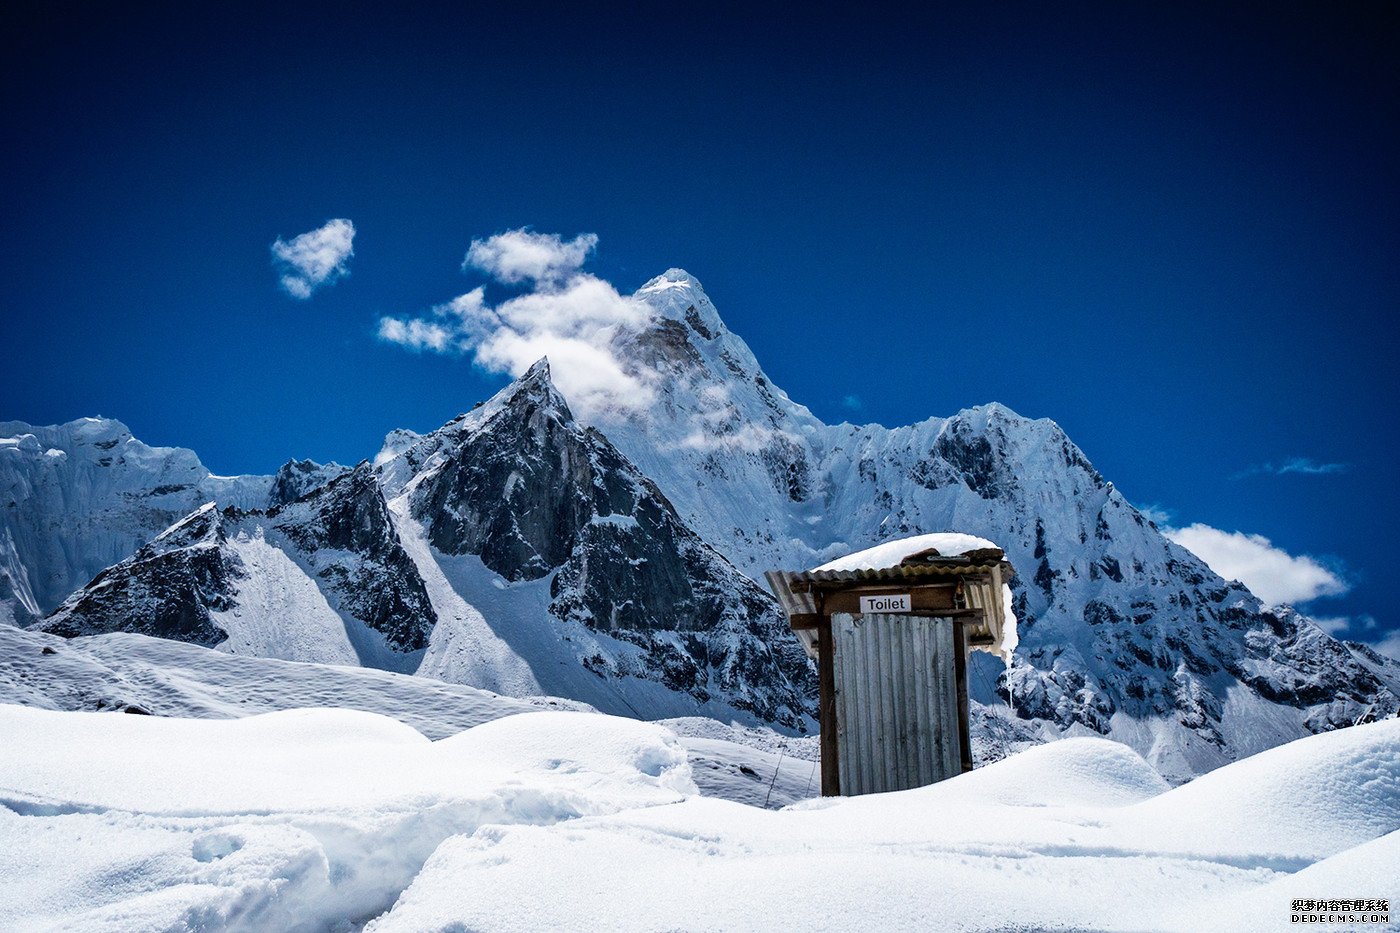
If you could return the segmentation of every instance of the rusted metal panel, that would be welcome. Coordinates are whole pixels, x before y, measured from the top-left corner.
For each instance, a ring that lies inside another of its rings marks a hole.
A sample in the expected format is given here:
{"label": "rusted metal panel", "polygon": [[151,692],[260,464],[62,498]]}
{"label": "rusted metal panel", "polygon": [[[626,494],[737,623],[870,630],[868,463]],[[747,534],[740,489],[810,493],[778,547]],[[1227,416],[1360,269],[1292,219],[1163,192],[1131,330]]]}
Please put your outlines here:
{"label": "rusted metal panel", "polygon": [[[955,620],[930,616],[836,613],[830,617],[833,678],[835,682],[834,713],[839,752],[837,774],[841,794],[850,795],[906,789],[926,785],[961,773],[964,753],[960,721],[955,638],[959,637]],[[824,733],[832,722],[824,717]]]}

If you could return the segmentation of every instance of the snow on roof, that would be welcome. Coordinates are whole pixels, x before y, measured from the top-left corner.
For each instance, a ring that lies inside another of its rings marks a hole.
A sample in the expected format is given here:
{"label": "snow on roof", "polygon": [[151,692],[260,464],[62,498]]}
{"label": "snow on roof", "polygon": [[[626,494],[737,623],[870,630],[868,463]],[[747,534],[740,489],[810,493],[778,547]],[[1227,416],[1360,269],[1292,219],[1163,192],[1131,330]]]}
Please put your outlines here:
{"label": "snow on roof", "polygon": [[945,532],[919,535],[886,542],[832,561],[815,568],[811,572],[830,571],[880,570],[899,566],[906,558],[933,549],[942,557],[955,557],[971,551],[986,549],[999,549],[998,545],[984,538],[962,533]]}

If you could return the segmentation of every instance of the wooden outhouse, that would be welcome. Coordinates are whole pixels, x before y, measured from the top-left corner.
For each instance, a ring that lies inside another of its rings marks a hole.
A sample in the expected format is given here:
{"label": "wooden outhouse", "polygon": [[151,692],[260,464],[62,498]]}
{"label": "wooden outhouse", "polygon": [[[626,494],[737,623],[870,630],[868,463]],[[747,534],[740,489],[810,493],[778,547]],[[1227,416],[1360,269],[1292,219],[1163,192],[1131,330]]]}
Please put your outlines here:
{"label": "wooden outhouse", "polygon": [[972,769],[968,714],[967,657],[970,650],[984,650],[1007,656],[1015,646],[1015,626],[1007,583],[1013,572],[1001,549],[982,539],[960,534],[935,534],[890,542],[805,572],[771,571],[766,576],[795,633],[819,668],[822,794],[851,795],[907,789],[936,782]]}

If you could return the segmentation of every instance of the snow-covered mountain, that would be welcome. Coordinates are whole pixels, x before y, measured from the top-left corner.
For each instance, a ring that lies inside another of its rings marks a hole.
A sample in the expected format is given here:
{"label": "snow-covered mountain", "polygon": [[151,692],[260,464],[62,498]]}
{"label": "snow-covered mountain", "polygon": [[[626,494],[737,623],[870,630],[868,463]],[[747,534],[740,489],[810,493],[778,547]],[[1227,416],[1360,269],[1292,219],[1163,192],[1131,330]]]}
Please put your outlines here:
{"label": "snow-covered mountain", "polygon": [[602,708],[646,716],[729,710],[792,728],[807,728],[815,684],[808,664],[768,595],[683,524],[666,498],[601,433],[576,421],[542,361],[488,402],[421,439],[403,432],[393,434],[375,462],[406,543],[428,585],[438,620],[420,673],[512,693],[545,693],[582,699]]}
{"label": "snow-covered mountain", "polygon": [[772,384],[743,340],[729,331],[694,276],[673,268],[636,292],[655,311],[647,328],[619,333],[613,350],[628,372],[654,388],[658,399],[643,412],[618,409],[601,415],[600,424],[616,445],[653,478],[692,527],[746,572],[803,567],[886,540],[923,532],[953,530],[984,536],[1001,544],[1018,572],[1014,585],[1022,640],[1015,666],[1007,673],[990,657],[974,657],[973,695],[984,704],[1011,702],[1017,714],[1066,734],[1101,734],[1127,741],[1171,777],[1183,778],[1304,734],[1349,725],[1364,716],[1390,716],[1400,705],[1400,665],[1356,644],[1341,644],[1292,609],[1264,607],[1241,583],[1224,581],[1192,553],[1169,541],[1104,478],[1054,421],[1026,419],[995,403],[905,427],[826,425]]}
{"label": "snow-covered mountain", "polygon": [[0,424],[0,489],[11,490],[0,524],[0,593],[19,622],[48,613],[90,574],[116,563],[39,625],[53,632],[158,631],[160,613],[132,614],[131,603],[169,602],[170,634],[230,651],[356,663],[418,673],[518,696],[553,693],[641,717],[716,715],[798,728],[810,726],[811,672],[767,595],[752,582],[762,569],[807,567],[887,539],[952,529],[996,540],[1012,561],[1022,644],[1011,669],[978,657],[971,681],[975,699],[1004,712],[978,720],[1010,748],[1036,737],[1098,733],[1130,743],[1171,778],[1181,779],[1299,736],[1396,712],[1400,664],[1333,638],[1293,610],[1270,608],[1169,540],[1123,498],[1053,421],[1026,419],[995,403],[902,428],[824,424],[773,384],[691,275],[672,269],[635,293],[649,310],[645,325],[617,327],[610,350],[625,372],[655,395],[645,409],[591,406],[588,425],[576,419],[542,363],[483,405],[429,434],[394,431],[373,463],[352,469],[292,460],[274,477],[212,478],[191,452],[148,449],[115,422],[83,421],[53,429]]}
{"label": "snow-covered mountain", "polygon": [[376,461],[349,469],[293,461],[268,485],[272,507],[254,510],[205,504],[81,588],[34,628],[70,637],[121,631],[177,639],[238,654],[412,672],[517,696],[554,695],[580,699],[607,711],[646,717],[712,715],[808,731],[814,686],[811,669],[769,596],[685,526],[661,493],[598,432],[576,422],[543,362],[493,399],[426,436],[396,431]]}
{"label": "snow-covered mountain", "polygon": [[370,465],[339,474],[303,498],[265,510],[241,511],[231,506],[221,511],[209,502],[167,529],[129,558],[105,570],[34,627],[67,637],[124,631],[175,639],[246,655],[412,671],[427,645],[434,619],[424,583],[401,544]]}
{"label": "snow-covered mountain", "polygon": [[211,475],[191,450],[151,447],[134,438],[124,424],[109,419],[85,418],[62,425],[38,428],[21,422],[0,422],[0,621],[27,622],[48,612],[102,569],[124,559],[178,519],[210,500],[234,506],[260,506],[266,502],[271,482],[269,477],[223,477]]}

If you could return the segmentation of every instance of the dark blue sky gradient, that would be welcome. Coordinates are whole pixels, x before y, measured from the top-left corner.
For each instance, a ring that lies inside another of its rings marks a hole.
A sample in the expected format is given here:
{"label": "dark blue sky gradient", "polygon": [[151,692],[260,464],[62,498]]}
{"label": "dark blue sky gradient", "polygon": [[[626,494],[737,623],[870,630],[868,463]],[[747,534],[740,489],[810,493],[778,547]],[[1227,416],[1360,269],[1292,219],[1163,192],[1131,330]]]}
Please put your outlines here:
{"label": "dark blue sky gradient", "polygon": [[[6,3],[0,93],[8,142],[0,151],[5,223],[0,228],[0,417],[47,423],[98,413],[123,419],[147,442],[192,446],[215,472],[268,472],[291,455],[352,462],[372,454],[391,427],[434,428],[502,383],[457,360],[408,354],[373,339],[378,315],[417,313],[474,285],[458,269],[469,240],[511,227],[601,236],[592,269],[628,291],[671,265],[692,271],[778,383],[824,418],[903,423],[996,399],[1027,415],[1054,417],[1133,502],[1170,508],[1176,520],[1264,534],[1286,550],[1337,559],[1355,590],[1313,606],[1318,615],[1374,615],[1384,630],[1400,619],[1389,570],[1397,562],[1395,317],[1400,289],[1400,76],[1396,4],[975,4],[962,11],[706,5],[703,13],[640,6],[625,14],[571,6],[451,5],[409,13],[367,6],[143,5]],[[359,229],[351,277],[299,303],[277,290],[268,246],[338,216]],[[1255,464],[1295,457],[1349,464],[1343,474],[1232,477]]]}

